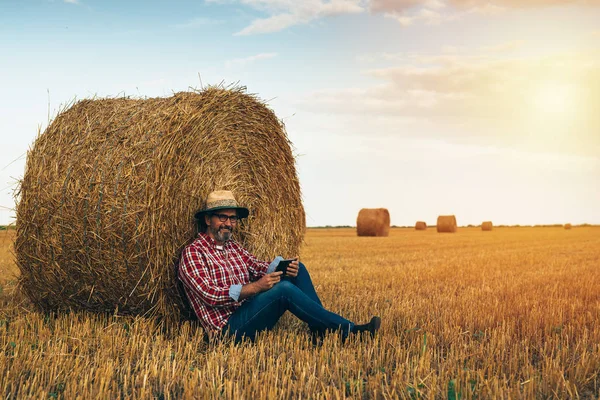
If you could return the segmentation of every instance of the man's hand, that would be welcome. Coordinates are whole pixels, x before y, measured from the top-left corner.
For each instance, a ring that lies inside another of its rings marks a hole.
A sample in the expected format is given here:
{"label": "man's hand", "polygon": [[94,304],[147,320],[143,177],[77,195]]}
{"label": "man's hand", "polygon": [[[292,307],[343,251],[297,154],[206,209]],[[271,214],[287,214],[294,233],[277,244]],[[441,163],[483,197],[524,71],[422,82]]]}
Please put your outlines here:
{"label": "man's hand", "polygon": [[294,260],[289,265],[286,271],[286,276],[292,277],[296,277],[298,275],[299,265],[299,258],[297,255]]}
{"label": "man's hand", "polygon": [[257,285],[256,286],[259,291],[259,293],[270,289],[277,283],[281,280],[282,271],[277,271],[269,274],[266,274],[257,281],[253,282]]}
{"label": "man's hand", "polygon": [[274,285],[280,281],[282,272],[278,271],[262,276],[258,281],[252,282],[242,286],[241,292],[238,301],[244,300],[264,291],[271,289]]}

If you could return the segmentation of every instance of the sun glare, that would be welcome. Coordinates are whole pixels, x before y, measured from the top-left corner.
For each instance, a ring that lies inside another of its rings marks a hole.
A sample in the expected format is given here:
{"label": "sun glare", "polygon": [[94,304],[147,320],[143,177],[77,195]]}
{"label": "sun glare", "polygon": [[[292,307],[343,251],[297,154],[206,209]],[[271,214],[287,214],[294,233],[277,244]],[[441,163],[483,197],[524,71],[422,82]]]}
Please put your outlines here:
{"label": "sun glare", "polygon": [[544,114],[566,114],[572,109],[574,100],[573,89],[569,85],[551,82],[546,82],[538,87],[533,99],[534,106],[537,111]]}

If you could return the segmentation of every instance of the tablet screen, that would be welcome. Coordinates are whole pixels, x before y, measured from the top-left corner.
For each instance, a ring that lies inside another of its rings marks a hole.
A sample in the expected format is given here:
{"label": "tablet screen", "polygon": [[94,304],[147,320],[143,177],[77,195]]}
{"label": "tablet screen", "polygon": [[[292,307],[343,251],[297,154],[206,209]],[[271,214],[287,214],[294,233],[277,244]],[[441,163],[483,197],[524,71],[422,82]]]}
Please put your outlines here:
{"label": "tablet screen", "polygon": [[285,260],[281,260],[277,266],[275,270],[276,271],[281,271],[284,273],[281,275],[285,275],[288,267],[290,264],[294,259],[289,259]]}

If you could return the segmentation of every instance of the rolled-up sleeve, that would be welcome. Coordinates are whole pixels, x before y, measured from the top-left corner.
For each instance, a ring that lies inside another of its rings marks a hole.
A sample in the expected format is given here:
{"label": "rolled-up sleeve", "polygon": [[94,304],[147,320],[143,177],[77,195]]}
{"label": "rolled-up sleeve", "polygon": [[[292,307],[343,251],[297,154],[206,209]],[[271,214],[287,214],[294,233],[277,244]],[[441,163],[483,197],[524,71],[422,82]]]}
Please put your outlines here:
{"label": "rolled-up sleeve", "polygon": [[196,296],[205,303],[213,307],[224,307],[239,303],[231,296],[231,285],[223,286],[216,282],[212,279],[202,255],[194,247],[188,247],[183,252],[180,264],[179,273],[179,277],[188,291],[188,295]]}
{"label": "rolled-up sleeve", "polygon": [[235,285],[231,285],[229,291],[229,296],[237,302],[239,301],[239,298],[241,294],[242,286],[244,285],[238,284],[233,284]]}
{"label": "rolled-up sleeve", "polygon": [[267,270],[267,274],[270,273],[274,272],[278,265],[281,260],[283,260],[283,257],[279,256],[276,256],[274,260],[270,263]]}

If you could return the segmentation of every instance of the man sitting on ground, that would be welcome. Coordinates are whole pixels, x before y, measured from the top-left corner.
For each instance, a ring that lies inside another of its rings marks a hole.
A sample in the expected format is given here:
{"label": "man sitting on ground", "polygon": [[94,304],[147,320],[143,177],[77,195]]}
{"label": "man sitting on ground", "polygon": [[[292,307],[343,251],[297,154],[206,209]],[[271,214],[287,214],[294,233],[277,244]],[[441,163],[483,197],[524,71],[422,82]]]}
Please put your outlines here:
{"label": "man sitting on ground", "polygon": [[308,325],[314,337],[321,336],[327,331],[339,331],[344,341],[351,333],[367,332],[374,336],[380,325],[380,317],[373,317],[368,324],[358,325],[324,308],[315,290],[309,274],[304,264],[299,262],[297,257],[291,262],[284,277],[281,271],[274,272],[282,257],[278,257],[271,263],[259,260],[230,237],[240,219],[248,217],[249,209],[239,206],[231,191],[214,191],[208,195],[205,208],[195,214],[198,220],[205,219],[206,231],[200,232],[195,240],[183,250],[179,265],[178,274],[192,307],[206,331],[212,336],[216,334],[232,334],[238,342],[244,337],[254,340],[257,332],[272,329],[281,316],[288,310]]}

